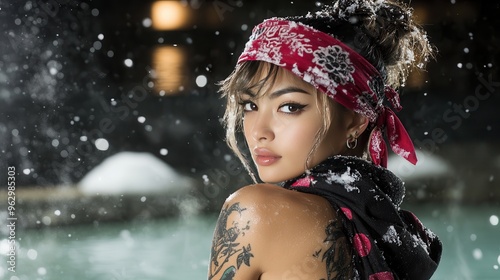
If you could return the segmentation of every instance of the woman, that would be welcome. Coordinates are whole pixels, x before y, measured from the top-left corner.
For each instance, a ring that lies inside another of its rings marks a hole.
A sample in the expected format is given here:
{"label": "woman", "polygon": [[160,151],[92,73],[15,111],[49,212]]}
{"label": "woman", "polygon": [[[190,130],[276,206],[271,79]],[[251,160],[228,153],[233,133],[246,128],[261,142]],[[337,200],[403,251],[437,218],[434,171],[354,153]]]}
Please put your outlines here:
{"label": "woman", "polygon": [[228,143],[257,181],[235,135],[242,130],[249,153],[262,183],[241,188],[227,199],[220,214],[214,235],[208,279],[429,279],[437,267],[441,253],[441,244],[436,236],[426,229],[413,214],[399,208],[404,194],[403,184],[395,175],[386,169],[387,155],[383,133],[385,132],[392,150],[412,163],[417,161],[413,145],[401,122],[384,102],[388,102],[397,110],[401,109],[398,94],[393,90],[403,83],[411,67],[424,63],[431,54],[431,48],[423,31],[412,22],[410,9],[394,1],[339,0],[317,13],[299,17],[269,19],[255,27],[235,70],[222,84],[222,90],[227,99],[225,118]]}

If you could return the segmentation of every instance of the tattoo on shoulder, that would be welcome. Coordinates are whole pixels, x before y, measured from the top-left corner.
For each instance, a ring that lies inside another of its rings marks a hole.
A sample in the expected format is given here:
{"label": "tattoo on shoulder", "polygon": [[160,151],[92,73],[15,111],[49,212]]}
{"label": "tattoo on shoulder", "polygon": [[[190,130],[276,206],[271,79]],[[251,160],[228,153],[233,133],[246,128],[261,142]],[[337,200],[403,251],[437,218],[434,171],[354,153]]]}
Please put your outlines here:
{"label": "tattoo on shoulder", "polygon": [[250,260],[253,256],[250,244],[245,245],[241,245],[238,239],[240,236],[244,236],[246,231],[250,229],[249,220],[245,225],[241,225],[237,222],[233,222],[232,224],[228,224],[229,215],[236,213],[240,214],[247,209],[246,208],[242,208],[239,203],[234,203],[233,205],[227,206],[221,211],[215,231],[211,252],[211,265],[208,280],[217,279],[214,277],[220,274],[225,264],[229,262],[233,256],[236,257],[236,267],[232,266],[226,268],[219,279],[222,280],[229,280],[233,279],[237,269],[243,264],[250,267]]}
{"label": "tattoo on shoulder", "polygon": [[[351,250],[344,232],[342,230],[343,225],[339,219],[335,219],[328,224],[325,230],[326,234],[325,242],[330,242],[331,246],[323,253],[322,258],[326,265],[327,273],[327,279],[320,279],[322,280],[345,279],[351,279],[353,271],[351,262],[352,258]],[[321,251],[318,251],[312,255],[319,258]]]}

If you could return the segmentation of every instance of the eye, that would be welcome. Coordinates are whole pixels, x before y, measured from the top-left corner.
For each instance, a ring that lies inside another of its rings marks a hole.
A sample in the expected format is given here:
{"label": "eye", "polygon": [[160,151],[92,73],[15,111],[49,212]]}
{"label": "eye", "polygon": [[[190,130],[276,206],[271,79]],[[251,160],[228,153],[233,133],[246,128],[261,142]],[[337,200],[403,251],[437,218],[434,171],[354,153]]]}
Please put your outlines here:
{"label": "eye", "polygon": [[243,101],[239,104],[243,107],[243,111],[246,112],[256,111],[257,109],[257,105],[254,103],[250,101]]}
{"label": "eye", "polygon": [[282,105],[281,105],[279,109],[281,112],[289,114],[294,114],[298,113],[308,105],[305,105],[297,103],[287,103]]}

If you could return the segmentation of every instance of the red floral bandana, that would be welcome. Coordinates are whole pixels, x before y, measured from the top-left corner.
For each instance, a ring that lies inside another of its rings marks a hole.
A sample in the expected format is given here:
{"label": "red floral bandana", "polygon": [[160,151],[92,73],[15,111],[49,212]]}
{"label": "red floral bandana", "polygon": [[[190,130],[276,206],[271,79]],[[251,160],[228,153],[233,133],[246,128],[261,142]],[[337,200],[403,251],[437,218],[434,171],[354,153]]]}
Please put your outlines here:
{"label": "red floral bandana", "polygon": [[367,60],[334,37],[303,24],[278,18],[271,18],[256,26],[239,59],[237,64],[247,61],[262,61],[271,63],[284,68],[290,71],[326,94],[347,108],[366,116],[374,127],[370,137],[369,150],[373,163],[387,167],[387,150],[382,131],[385,130],[390,145],[393,151],[415,165],[417,160],[413,144],[407,132],[396,114],[388,107],[383,105],[384,97],[388,99],[396,111],[402,110],[398,94],[392,88],[385,86],[381,75]]}

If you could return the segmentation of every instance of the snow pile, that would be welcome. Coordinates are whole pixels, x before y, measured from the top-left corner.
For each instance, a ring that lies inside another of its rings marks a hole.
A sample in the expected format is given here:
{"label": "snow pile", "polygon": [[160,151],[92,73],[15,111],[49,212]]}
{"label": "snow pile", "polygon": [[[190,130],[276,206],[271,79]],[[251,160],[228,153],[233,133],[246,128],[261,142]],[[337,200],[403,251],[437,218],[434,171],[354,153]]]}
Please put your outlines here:
{"label": "snow pile", "polygon": [[440,157],[434,154],[426,152],[422,152],[417,150],[416,152],[418,161],[416,165],[411,164],[403,158],[395,155],[391,155],[388,160],[388,169],[395,173],[399,177],[405,181],[418,180],[428,178],[432,178],[445,176],[450,175],[452,169],[451,166]]}
{"label": "snow pile", "polygon": [[104,194],[109,195],[136,194],[176,192],[187,192],[193,184],[190,178],[180,175],[171,167],[153,155],[148,153],[126,152],[120,152],[106,159],[99,165],[92,170],[79,182],[78,187],[81,192],[88,195]]}

